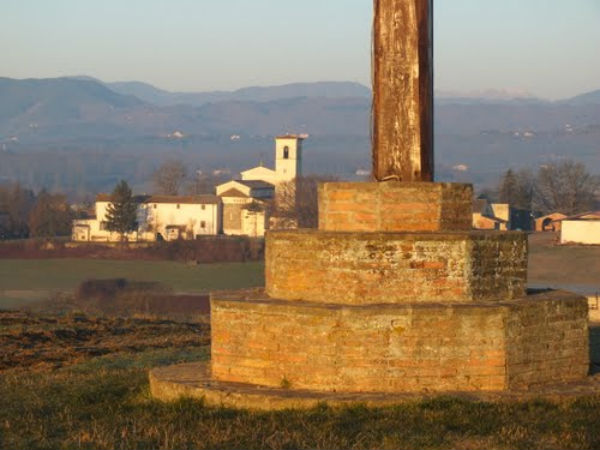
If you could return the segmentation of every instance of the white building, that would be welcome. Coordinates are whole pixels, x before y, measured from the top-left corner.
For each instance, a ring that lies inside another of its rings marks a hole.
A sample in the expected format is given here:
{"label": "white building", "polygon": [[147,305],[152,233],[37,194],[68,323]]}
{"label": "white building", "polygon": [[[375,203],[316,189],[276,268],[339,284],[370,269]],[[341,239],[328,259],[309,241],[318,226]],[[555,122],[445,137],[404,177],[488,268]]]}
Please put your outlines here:
{"label": "white building", "polygon": [[561,244],[573,244],[596,245],[600,245],[600,211],[595,212],[591,212],[565,218],[561,220],[560,235],[560,240]]}
{"label": "white building", "polygon": [[216,194],[221,198],[223,205],[223,233],[233,235],[263,236],[269,219],[268,214],[269,203],[277,196],[277,187],[283,183],[290,182],[302,175],[302,144],[305,136],[295,135],[283,135],[275,138],[275,169],[270,169],[261,165],[241,172],[241,179],[227,182],[216,187]]}
{"label": "white building", "polygon": [[[215,235],[222,232],[221,201],[219,197],[210,195],[203,196],[138,196],[134,198],[138,205],[137,214],[138,227],[136,231],[130,232],[126,237],[128,241],[151,241],[160,240],[191,239],[204,235]],[[95,218],[75,220],[73,224],[72,239],[78,241],[113,242],[120,241],[120,234],[108,231],[106,227],[107,208],[111,202],[109,194],[99,194],[96,199],[95,208]]]}

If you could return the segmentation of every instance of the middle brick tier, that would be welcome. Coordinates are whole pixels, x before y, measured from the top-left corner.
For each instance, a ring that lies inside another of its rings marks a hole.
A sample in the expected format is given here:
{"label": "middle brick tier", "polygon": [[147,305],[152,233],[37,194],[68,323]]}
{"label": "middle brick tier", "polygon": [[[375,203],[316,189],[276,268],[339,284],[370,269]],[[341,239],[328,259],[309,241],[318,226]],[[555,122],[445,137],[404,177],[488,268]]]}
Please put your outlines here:
{"label": "middle brick tier", "polygon": [[527,267],[527,236],[520,232],[471,231],[443,232],[331,232],[311,230],[270,231],[266,240],[266,292],[270,297],[291,301],[298,300],[336,304],[364,304],[401,303],[506,301],[524,296],[526,289]]}

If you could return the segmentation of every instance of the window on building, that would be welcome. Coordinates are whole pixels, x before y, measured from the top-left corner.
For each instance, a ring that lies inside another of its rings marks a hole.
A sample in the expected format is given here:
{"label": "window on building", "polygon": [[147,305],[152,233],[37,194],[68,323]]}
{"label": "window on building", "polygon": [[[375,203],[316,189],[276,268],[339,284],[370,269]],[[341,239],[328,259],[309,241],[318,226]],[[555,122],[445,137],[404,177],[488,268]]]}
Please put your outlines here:
{"label": "window on building", "polygon": [[157,204],[153,204],[153,208],[156,209],[157,209]]}
{"label": "window on building", "polygon": [[287,146],[285,146],[283,150],[283,159],[289,159],[289,147]]}
{"label": "window on building", "polygon": [[206,209],[206,205],[202,204],[201,207],[202,210],[205,210]]}
{"label": "window on building", "polygon": [[176,207],[178,209],[180,209],[180,204],[177,204]]}
{"label": "window on building", "polygon": [[206,228],[206,223],[205,221],[201,221],[200,225],[201,227],[202,228]]}
{"label": "window on building", "polygon": [[106,221],[102,221],[99,226],[100,230],[105,231],[107,230],[107,223]]}

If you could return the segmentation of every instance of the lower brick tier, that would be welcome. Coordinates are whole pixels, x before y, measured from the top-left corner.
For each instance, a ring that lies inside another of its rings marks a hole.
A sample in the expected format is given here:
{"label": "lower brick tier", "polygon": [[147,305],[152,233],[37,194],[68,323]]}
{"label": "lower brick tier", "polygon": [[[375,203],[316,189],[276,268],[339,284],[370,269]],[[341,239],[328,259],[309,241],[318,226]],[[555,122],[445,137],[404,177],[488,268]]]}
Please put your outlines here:
{"label": "lower brick tier", "polygon": [[278,387],[336,392],[500,391],[510,389],[526,389],[533,386],[580,380],[587,376],[589,363],[587,299],[577,295],[560,291],[545,292],[506,302],[457,304],[340,305],[282,301],[267,298],[262,290],[213,293],[211,300],[212,352],[211,370],[214,380]]}

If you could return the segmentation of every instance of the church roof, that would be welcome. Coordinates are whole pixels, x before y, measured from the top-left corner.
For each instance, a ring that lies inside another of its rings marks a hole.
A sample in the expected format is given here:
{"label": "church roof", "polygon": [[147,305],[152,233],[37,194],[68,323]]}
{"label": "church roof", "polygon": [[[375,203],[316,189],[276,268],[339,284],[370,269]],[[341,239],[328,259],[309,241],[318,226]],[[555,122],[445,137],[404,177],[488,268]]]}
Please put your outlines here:
{"label": "church roof", "polygon": [[245,194],[236,189],[232,188],[224,192],[219,195],[221,197],[234,197],[243,198],[247,198],[249,197]]}
{"label": "church roof", "polygon": [[269,189],[267,188],[273,189],[274,185],[270,183],[264,181],[258,180],[233,180],[236,182],[248,187],[252,189]]}

